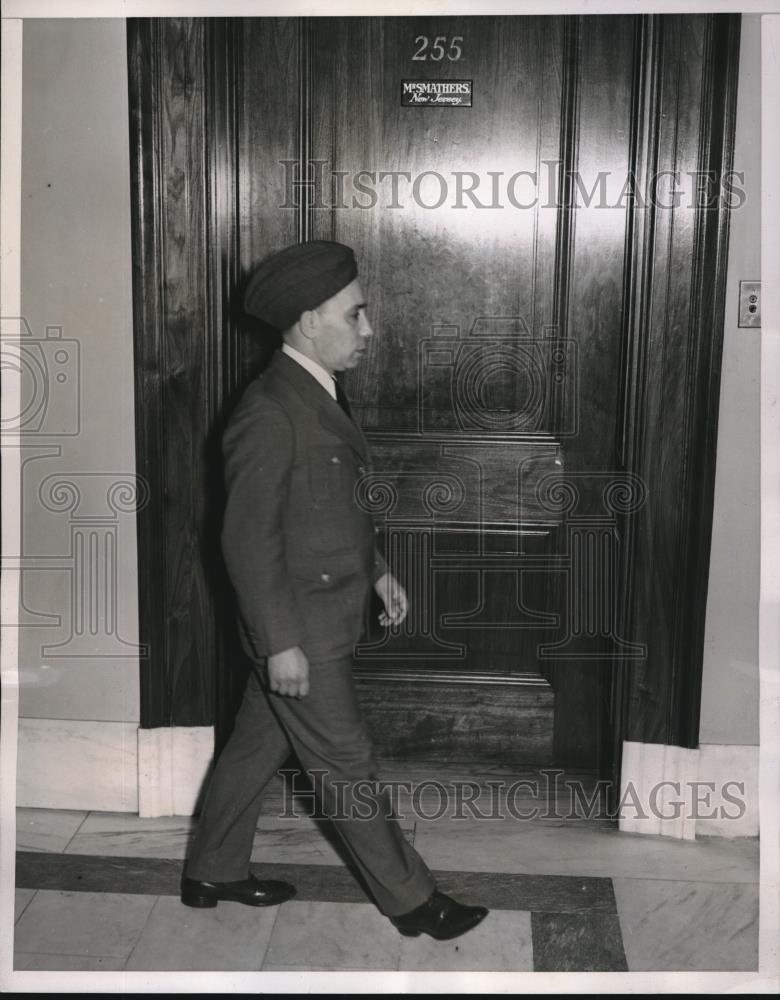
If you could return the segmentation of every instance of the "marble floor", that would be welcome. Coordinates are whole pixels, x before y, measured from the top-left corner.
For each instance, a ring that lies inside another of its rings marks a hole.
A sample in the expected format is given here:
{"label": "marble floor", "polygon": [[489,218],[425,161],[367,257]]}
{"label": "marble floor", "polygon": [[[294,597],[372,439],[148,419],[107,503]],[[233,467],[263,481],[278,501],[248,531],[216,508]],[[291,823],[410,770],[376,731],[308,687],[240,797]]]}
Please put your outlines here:
{"label": "marble floor", "polygon": [[476,930],[452,943],[402,937],[365,897],[323,822],[306,816],[260,817],[252,860],[259,877],[285,877],[299,886],[298,897],[276,908],[258,910],[227,902],[204,912],[183,907],[177,896],[178,879],[192,829],[189,817],[143,819],[127,814],[17,809],[17,878],[14,945],[15,970],[235,971],[392,970],[526,972],[596,971],[676,972],[757,970],[758,962],[759,847],[757,840],[708,838],[689,842],[621,833],[608,824],[558,821],[403,819],[404,834],[419,850],[443,887],[465,901],[486,904],[492,912]]}

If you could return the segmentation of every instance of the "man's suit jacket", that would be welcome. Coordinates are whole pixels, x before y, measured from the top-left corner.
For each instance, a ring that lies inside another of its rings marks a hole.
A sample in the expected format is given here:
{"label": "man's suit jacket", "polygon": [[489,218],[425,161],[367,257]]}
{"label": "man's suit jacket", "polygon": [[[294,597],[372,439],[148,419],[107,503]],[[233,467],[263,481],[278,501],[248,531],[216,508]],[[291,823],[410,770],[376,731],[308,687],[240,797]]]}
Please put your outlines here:
{"label": "man's suit jacket", "polygon": [[248,387],[233,414],[223,439],[227,498],[222,534],[223,555],[237,596],[244,649],[255,660],[299,645],[310,659],[328,659],[348,654],[360,635],[371,585],[388,569],[376,550],[373,519],[355,503],[355,483],[369,468],[368,446],[360,430],[316,379],[291,358],[278,351],[266,371]]}

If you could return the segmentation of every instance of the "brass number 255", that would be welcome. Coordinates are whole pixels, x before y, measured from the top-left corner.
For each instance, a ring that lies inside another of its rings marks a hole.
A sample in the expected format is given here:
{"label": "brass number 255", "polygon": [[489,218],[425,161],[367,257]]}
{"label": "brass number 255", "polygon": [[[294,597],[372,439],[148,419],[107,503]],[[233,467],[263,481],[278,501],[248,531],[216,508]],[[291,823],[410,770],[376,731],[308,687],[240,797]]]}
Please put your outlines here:
{"label": "brass number 255", "polygon": [[[447,36],[438,36],[434,39],[432,44],[427,36],[420,35],[415,38],[415,44],[420,46],[412,57],[413,60],[424,61],[429,58],[434,61],[440,61],[446,56],[451,61],[456,61],[461,58],[462,52],[459,43],[463,43],[463,36],[453,36],[449,41],[448,50],[444,47],[448,41]],[[430,55],[427,51],[430,44]]]}

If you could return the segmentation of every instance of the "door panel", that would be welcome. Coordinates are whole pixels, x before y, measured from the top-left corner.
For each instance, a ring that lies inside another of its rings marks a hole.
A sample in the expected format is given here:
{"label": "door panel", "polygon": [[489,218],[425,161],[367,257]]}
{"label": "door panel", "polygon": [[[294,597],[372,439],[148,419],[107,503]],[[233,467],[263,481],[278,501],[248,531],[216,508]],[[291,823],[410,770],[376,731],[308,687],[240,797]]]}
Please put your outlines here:
{"label": "door panel", "polygon": [[[419,345],[441,327],[446,338],[466,337],[478,317],[521,319],[531,338],[551,322],[556,209],[509,210],[475,207],[463,190],[476,178],[475,200],[481,204],[506,203],[506,180],[519,171],[536,172],[541,162],[558,158],[560,104],[561,22],[556,19],[436,19],[435,35],[464,38],[462,60],[437,64],[414,62],[415,40],[435,29],[428,19],[349,19],[346,30],[331,19],[316,21],[315,93],[311,112],[317,125],[312,156],[327,162],[329,171],[346,171],[341,204],[370,204],[373,196],[360,193],[352,179],[365,170],[376,179],[361,179],[375,194],[377,205],[314,211],[313,237],[336,238],[355,247],[371,301],[371,312],[381,328],[366,364],[350,375],[351,393],[366,429],[417,431],[419,378]],[[417,76],[443,79],[472,78],[475,108],[400,107],[401,78]],[[425,415],[429,424],[446,429],[456,417],[446,409]],[[490,171],[502,174],[498,199],[492,196]],[[516,184],[517,200],[527,196],[530,182]],[[503,385],[505,405],[512,405],[513,385]],[[533,430],[549,430],[549,416],[545,413]],[[397,196],[391,190],[396,172]]]}

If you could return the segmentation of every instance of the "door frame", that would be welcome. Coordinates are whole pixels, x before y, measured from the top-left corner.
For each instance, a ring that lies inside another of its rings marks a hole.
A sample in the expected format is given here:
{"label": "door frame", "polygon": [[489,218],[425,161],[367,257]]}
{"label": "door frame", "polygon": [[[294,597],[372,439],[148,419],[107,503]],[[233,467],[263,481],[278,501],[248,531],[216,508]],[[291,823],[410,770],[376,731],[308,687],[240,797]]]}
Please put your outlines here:
{"label": "door frame", "polygon": [[[232,388],[245,364],[231,297],[241,280],[237,198],[239,71],[244,56],[239,18],[128,19],[137,468],[150,485],[150,502],[138,516],[140,632],[151,653],[141,666],[141,727],[216,725],[217,734],[227,732],[242,682],[227,667],[231,655],[222,596],[228,589],[208,538],[219,489],[205,476],[203,497],[180,509],[175,493],[177,458],[172,438],[177,422],[190,419],[211,448]],[[690,275],[671,274],[672,262],[657,258],[657,213],[633,209],[627,237],[624,276],[624,333],[620,413],[616,414],[618,449],[616,468],[651,482],[671,465],[680,471],[682,487],[673,517],[651,498],[643,511],[623,524],[620,581],[625,596],[620,635],[640,642],[655,619],[654,594],[666,594],[678,613],[662,625],[667,632],[663,655],[644,664],[618,663],[612,673],[603,775],[617,787],[624,740],[697,747],[714,486],[729,221],[728,207],[721,198],[715,208],[698,210]],[[635,15],[632,161],[638,179],[658,165],[660,117],[674,104],[674,80],[667,68],[677,58],[681,18],[698,18],[703,32],[701,106],[703,120],[697,157],[700,167],[723,175],[732,169],[740,27],[740,15]],[[647,416],[663,406],[663,368],[652,362],[664,331],[659,328],[657,299],[665,283],[689,281],[690,301],[685,342],[664,363],[685,365],[686,417],[674,440],[660,440]],[[311,76],[312,20],[296,19],[298,108],[296,138],[300,162],[307,162],[312,131]],[[197,370],[203,397],[183,402],[176,392],[187,366]],[[297,207],[294,228],[299,241],[309,237],[312,208],[304,196]],[[565,121],[572,121],[577,78],[564,87]],[[566,17],[568,37],[576,42],[578,17]],[[565,220],[557,238],[566,239]],[[202,455],[190,457],[200,467]]]}

